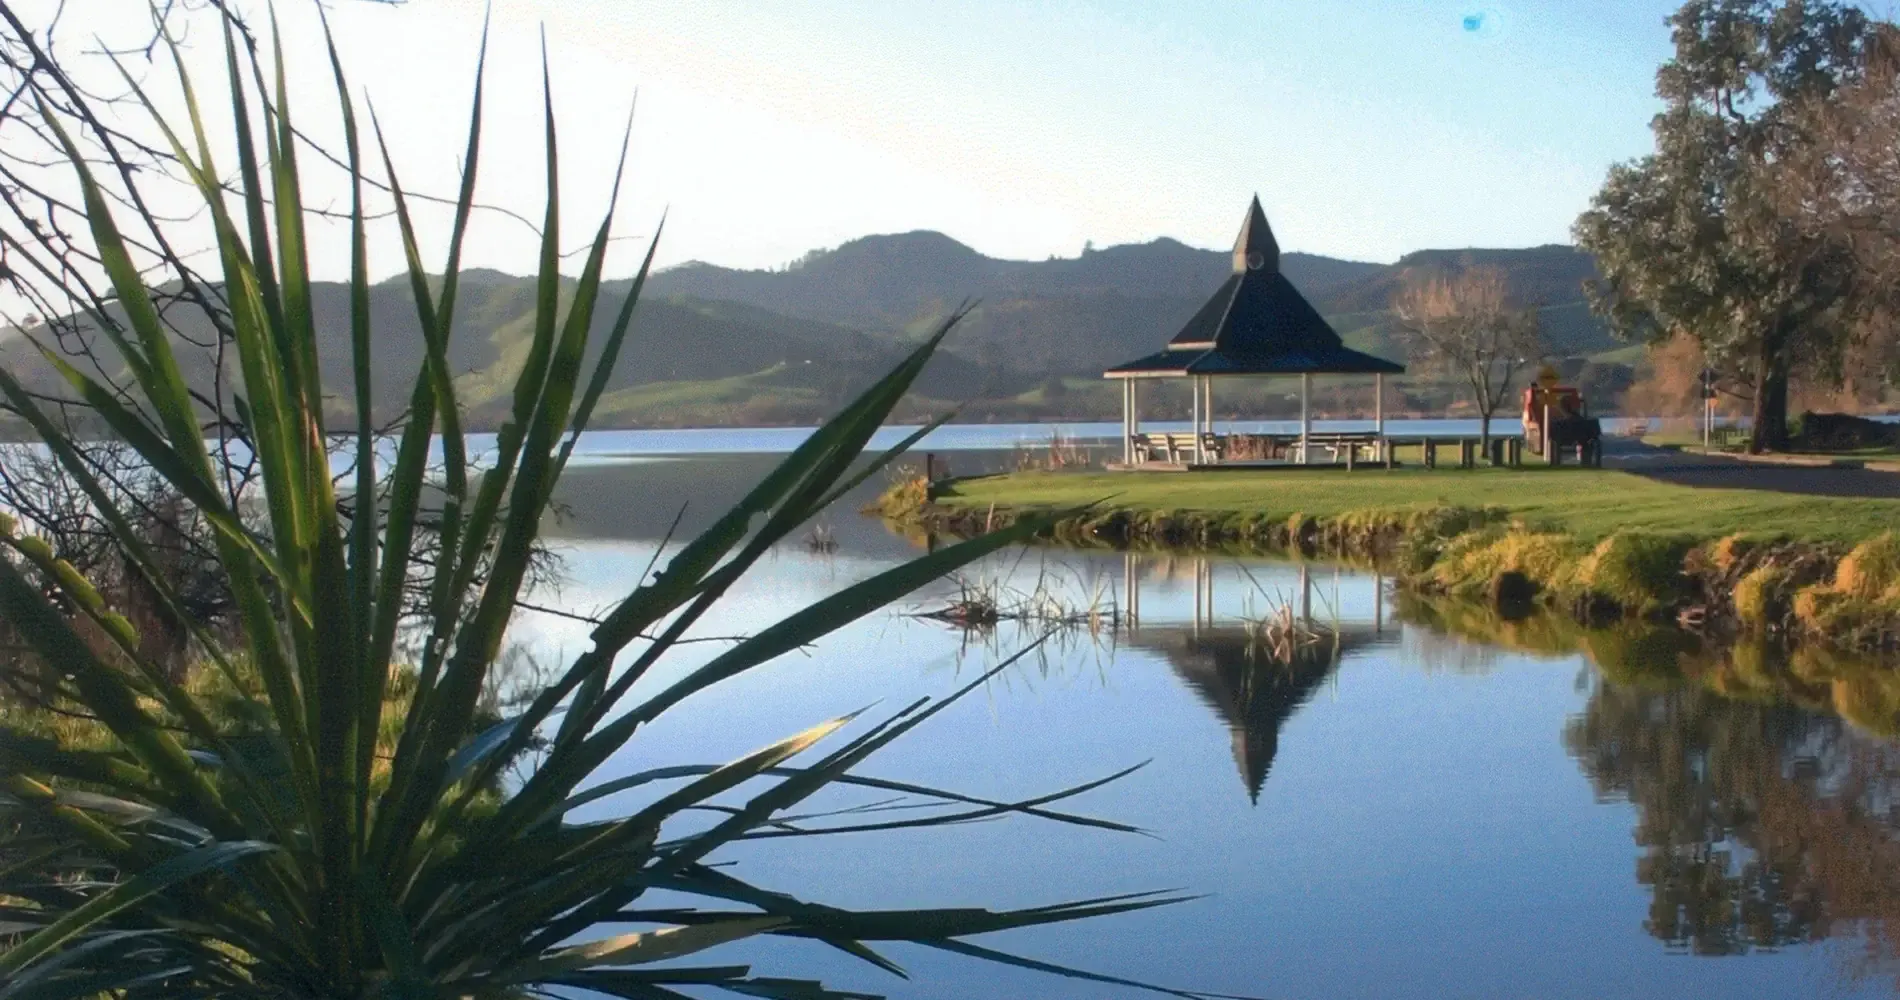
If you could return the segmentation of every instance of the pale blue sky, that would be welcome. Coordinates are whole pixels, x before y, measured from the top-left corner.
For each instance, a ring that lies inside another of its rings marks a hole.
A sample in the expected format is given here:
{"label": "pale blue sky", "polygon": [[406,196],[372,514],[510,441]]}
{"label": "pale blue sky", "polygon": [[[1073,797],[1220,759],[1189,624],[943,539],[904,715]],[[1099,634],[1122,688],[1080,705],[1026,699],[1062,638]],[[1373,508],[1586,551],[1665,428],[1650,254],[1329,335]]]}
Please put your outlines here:
{"label": "pale blue sky", "polygon": [[[1670,50],[1664,20],[1675,0],[1479,0],[1473,3],[1322,0],[1048,0],[497,0],[483,197],[537,215],[540,193],[536,27],[548,27],[563,126],[563,161],[578,205],[598,205],[630,93],[640,89],[628,230],[645,232],[664,205],[672,211],[659,259],[768,267],[866,233],[938,228],[990,255],[1036,258],[1167,235],[1201,247],[1229,243],[1249,196],[1258,191],[1286,248],[1385,262],[1420,247],[1522,246],[1561,241],[1612,163],[1648,149],[1654,69]],[[413,0],[398,9],[336,4],[340,42],[357,83],[375,99],[414,185],[450,189],[482,5],[474,0]],[[533,257],[518,231],[497,225],[474,246],[475,261],[523,271]],[[315,87],[326,70],[314,51],[292,47],[297,78]],[[298,3],[278,3],[294,32],[309,29]]]}

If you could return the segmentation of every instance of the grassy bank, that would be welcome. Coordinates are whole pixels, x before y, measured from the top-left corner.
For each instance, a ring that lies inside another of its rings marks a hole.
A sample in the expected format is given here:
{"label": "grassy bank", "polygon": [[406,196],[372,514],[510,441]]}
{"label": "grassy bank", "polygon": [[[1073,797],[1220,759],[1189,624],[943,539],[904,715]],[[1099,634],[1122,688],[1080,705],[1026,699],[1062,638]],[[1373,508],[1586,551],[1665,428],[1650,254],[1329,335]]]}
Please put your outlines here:
{"label": "grassy bank", "polygon": [[1119,511],[1241,514],[1282,520],[1296,514],[1321,519],[1372,512],[1405,515],[1442,507],[1497,508],[1531,525],[1593,541],[1620,531],[1641,531],[1711,539],[1746,531],[1814,541],[1852,543],[1900,526],[1900,501],[1816,497],[1746,490],[1700,489],[1668,484],[1618,471],[1570,468],[1482,469],[1460,471],[1407,469],[1348,472],[1333,470],[1134,475],[1122,474],[1026,473],[961,480],[936,495],[937,504],[953,508],[1059,509],[1101,502]]}
{"label": "grassy bank", "polygon": [[1817,497],[1761,491],[1689,488],[1607,469],[1344,472],[1340,470],[1135,476],[1085,473],[1026,473],[956,481],[927,498],[921,482],[897,485],[882,501],[886,516],[950,534],[980,534],[1032,512],[1071,509],[1048,533],[1066,544],[1294,551],[1383,560],[1414,590],[1480,599],[1494,606],[1540,603],[1592,619],[1620,615],[1687,620],[1859,648],[1900,647],[1900,545],[1890,533],[1900,526],[1900,500]]}

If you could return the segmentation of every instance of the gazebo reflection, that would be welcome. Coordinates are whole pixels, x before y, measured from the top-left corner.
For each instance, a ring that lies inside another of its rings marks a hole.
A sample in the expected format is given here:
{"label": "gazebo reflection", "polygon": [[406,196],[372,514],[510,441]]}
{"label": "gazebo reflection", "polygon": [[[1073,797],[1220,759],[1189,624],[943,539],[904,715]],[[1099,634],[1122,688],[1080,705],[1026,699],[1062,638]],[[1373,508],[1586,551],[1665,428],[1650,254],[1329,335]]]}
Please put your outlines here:
{"label": "gazebo reflection", "polygon": [[1331,642],[1295,647],[1293,655],[1284,661],[1267,655],[1256,632],[1242,626],[1209,630],[1194,630],[1178,628],[1145,630],[1129,644],[1161,654],[1176,673],[1230,730],[1234,760],[1251,800],[1256,803],[1277,754],[1281,729],[1325,684],[1340,661]]}
{"label": "gazebo reflection", "polygon": [[[1385,627],[1384,579],[1373,577],[1372,620],[1341,618],[1337,585],[1330,596],[1315,583],[1315,572],[1304,564],[1297,565],[1292,591],[1273,594],[1274,609],[1258,609],[1253,616],[1236,611],[1232,593],[1224,614],[1215,601],[1216,561],[1205,558],[1132,553],[1124,554],[1124,644],[1158,654],[1230,732],[1234,762],[1251,801],[1256,803],[1279,751],[1282,728],[1330,681],[1344,657],[1357,648],[1396,641]],[[1185,581],[1194,588],[1191,620],[1142,621],[1143,591]],[[1259,581],[1248,577],[1252,589],[1259,590]]]}

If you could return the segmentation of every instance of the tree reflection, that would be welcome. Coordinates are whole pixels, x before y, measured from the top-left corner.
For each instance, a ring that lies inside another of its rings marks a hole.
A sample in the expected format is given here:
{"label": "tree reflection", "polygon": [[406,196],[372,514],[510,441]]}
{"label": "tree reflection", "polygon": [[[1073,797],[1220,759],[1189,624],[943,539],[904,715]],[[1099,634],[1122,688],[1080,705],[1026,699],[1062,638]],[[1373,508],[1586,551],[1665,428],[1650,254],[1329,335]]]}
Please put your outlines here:
{"label": "tree reflection", "polygon": [[1587,705],[1565,727],[1563,742],[1601,798],[1626,800],[1636,808],[1637,880],[1651,892],[1644,929],[1672,948],[1699,955],[1731,955],[1836,937],[1861,937],[1868,966],[1891,971],[1900,956],[1900,743],[1900,673],[1893,665],[1806,648],[1791,651],[1763,642],[1717,643],[1685,631],[1632,622],[1592,629],[1559,614],[1510,619],[1483,605],[1411,599],[1400,604],[1401,618],[1458,638],[1535,655],[1583,655],[1595,667]]}
{"label": "tree reflection", "polygon": [[[1584,712],[1568,723],[1563,739],[1600,796],[1626,799],[1638,809],[1636,878],[1652,892],[1645,929],[1670,946],[1701,955],[1730,955],[1844,934],[1862,934],[1876,960],[1900,956],[1900,798],[1900,754],[1886,741],[1848,725],[1840,718],[1781,700],[1739,700],[1684,673],[1673,687],[1598,680]],[[1661,672],[1651,663],[1629,672],[1657,681]]]}

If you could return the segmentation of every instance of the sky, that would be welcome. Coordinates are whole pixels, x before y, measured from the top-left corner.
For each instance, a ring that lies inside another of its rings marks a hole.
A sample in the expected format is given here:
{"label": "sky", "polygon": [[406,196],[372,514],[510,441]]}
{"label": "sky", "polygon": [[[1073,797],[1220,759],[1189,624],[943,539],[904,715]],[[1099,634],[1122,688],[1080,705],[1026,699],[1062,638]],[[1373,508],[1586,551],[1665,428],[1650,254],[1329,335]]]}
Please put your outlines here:
{"label": "sky", "polygon": [[[1384,263],[1421,248],[1562,243],[1611,164],[1649,150],[1655,68],[1670,52],[1665,19],[1675,0],[1503,0],[1474,3],[1343,0],[931,0],[494,0],[480,184],[481,200],[539,218],[545,193],[540,121],[540,33],[545,30],[561,136],[565,244],[576,244],[602,211],[630,102],[638,95],[619,232],[643,237],[667,214],[657,260],[771,268],[864,234],[937,229],[991,256],[1033,260],[1166,236],[1200,247],[1229,246],[1250,196],[1258,193],[1285,248]],[[354,88],[379,112],[407,187],[450,194],[455,186],[485,5],[475,0],[411,0],[399,6],[332,0],[332,24]],[[319,134],[335,108],[314,17],[304,3],[280,0],[295,110]],[[520,272],[533,268],[534,233],[498,215],[484,220],[470,246],[468,262]],[[85,0],[94,28],[110,33],[145,0]],[[197,73],[210,75],[218,48],[206,33],[186,39]],[[623,274],[638,262],[633,245],[609,269]],[[385,255],[371,266],[391,273],[401,262]]]}

